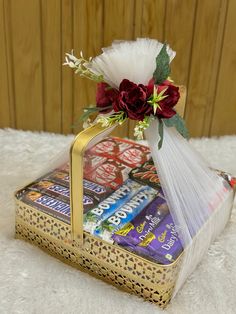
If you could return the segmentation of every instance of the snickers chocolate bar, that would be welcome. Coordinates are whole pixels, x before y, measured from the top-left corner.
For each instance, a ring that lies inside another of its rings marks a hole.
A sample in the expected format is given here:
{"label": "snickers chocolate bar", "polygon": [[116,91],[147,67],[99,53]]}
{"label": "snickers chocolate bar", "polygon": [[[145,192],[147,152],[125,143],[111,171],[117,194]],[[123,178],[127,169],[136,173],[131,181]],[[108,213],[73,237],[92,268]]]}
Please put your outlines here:
{"label": "snickers chocolate bar", "polygon": [[84,179],[83,182],[84,193],[92,196],[99,202],[108,197],[113,191],[113,190],[108,187],[103,186],[94,182]]}
{"label": "snickers chocolate bar", "polygon": [[70,202],[70,190],[68,187],[46,180],[42,180],[38,182],[37,182],[32,185],[31,184],[28,188],[35,191],[41,192],[50,196],[58,198],[68,203]]}
{"label": "snickers chocolate bar", "polygon": [[38,209],[43,212],[63,221],[67,223],[70,223],[70,205],[67,203],[60,200],[36,191],[31,191],[27,190],[21,197],[22,201]]}
{"label": "snickers chocolate bar", "polygon": [[93,196],[84,194],[83,197],[83,210],[84,214],[88,212],[90,210],[96,206],[97,206],[97,201]]}
{"label": "snickers chocolate bar", "polygon": [[46,180],[60,184],[62,184],[64,186],[69,187],[70,181],[70,177],[68,172],[66,172],[57,170],[50,173],[42,179]]}

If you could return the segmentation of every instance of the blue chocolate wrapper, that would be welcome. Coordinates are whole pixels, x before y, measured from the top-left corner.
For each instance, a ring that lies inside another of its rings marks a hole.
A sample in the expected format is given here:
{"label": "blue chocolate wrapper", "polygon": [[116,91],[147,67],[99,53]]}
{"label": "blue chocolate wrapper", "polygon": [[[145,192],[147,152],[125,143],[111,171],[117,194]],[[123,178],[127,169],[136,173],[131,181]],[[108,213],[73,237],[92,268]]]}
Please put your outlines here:
{"label": "blue chocolate wrapper", "polygon": [[142,185],[130,179],[127,179],[124,184],[107,198],[101,202],[94,208],[88,211],[84,216],[84,229],[89,232],[93,233],[96,227],[104,220],[114,213],[118,209],[131,199],[135,194],[143,188]]}
{"label": "blue chocolate wrapper", "polygon": [[137,245],[139,243],[144,240],[147,235],[155,229],[166,216],[169,212],[167,204],[163,196],[159,193],[157,197],[138,214],[133,220],[126,224],[112,236],[113,240],[118,244],[122,246],[129,246],[129,244]]}
{"label": "blue chocolate wrapper", "polygon": [[112,234],[121,228],[130,221],[136,216],[155,198],[157,194],[156,190],[148,186],[144,186],[141,190],[132,197],[127,203],[120,207],[111,215],[105,220],[95,229],[94,234],[95,235],[109,242],[113,242],[112,237],[111,239]]}
{"label": "blue chocolate wrapper", "polygon": [[179,239],[177,232],[176,232],[174,223],[170,214],[169,213],[166,217],[153,232],[151,232],[146,236],[144,240],[137,245],[130,245],[126,247],[126,248],[131,250],[138,254],[139,254],[148,258],[156,261],[162,264],[167,264],[171,263],[176,260],[176,259],[180,254],[183,250],[183,248]]}

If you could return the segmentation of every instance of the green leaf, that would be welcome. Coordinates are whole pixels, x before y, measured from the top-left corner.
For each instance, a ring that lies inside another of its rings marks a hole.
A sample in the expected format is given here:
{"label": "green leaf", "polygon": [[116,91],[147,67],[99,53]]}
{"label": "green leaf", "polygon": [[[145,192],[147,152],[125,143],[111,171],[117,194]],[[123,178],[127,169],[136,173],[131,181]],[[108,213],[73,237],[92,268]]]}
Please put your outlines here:
{"label": "green leaf", "polygon": [[163,125],[163,121],[161,120],[159,120],[158,130],[160,138],[159,142],[158,143],[158,149],[160,150],[162,146],[163,142],[164,130]]}
{"label": "green leaf", "polygon": [[87,107],[89,108],[84,108],[84,113],[81,115],[80,120],[85,121],[87,120],[90,115],[100,110],[98,109],[100,108],[94,107]]}
{"label": "green leaf", "polygon": [[166,49],[167,45],[165,44],[164,44],[159,54],[157,55],[156,60],[156,68],[153,74],[154,82],[156,84],[160,84],[167,79],[171,72],[169,62],[170,64],[170,59]]}
{"label": "green leaf", "polygon": [[188,139],[189,138],[189,134],[185,124],[185,122],[177,112],[172,118],[167,119],[163,119],[164,122],[167,127],[175,127],[176,129],[183,137]]}

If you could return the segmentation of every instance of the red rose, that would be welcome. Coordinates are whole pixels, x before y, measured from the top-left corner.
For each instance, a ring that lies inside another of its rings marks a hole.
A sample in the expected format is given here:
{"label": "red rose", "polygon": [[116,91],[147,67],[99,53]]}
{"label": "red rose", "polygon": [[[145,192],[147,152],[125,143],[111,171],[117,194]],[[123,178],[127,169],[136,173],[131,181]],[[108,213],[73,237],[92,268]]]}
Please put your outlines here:
{"label": "red rose", "polygon": [[[105,113],[110,111],[113,109],[115,112],[124,111],[127,117],[133,120],[138,120],[142,121],[144,118],[144,116],[148,116],[155,113],[153,111],[153,106],[147,101],[152,99],[154,83],[152,79],[146,87],[142,84],[136,84],[126,79],[123,79],[119,87],[119,91],[110,87],[107,83],[99,83],[97,86],[97,90],[96,99],[97,107],[101,108],[101,112]],[[161,85],[157,86],[157,92],[158,94],[165,89],[166,89],[163,95],[167,95],[167,97],[157,103],[159,106],[156,111],[156,116],[161,119],[162,118],[170,118],[176,114],[176,112],[173,108],[177,103],[180,96],[178,87],[172,85],[170,81],[166,80]]]}
{"label": "red rose", "polygon": [[[114,89],[113,89],[107,84],[102,82],[97,84],[96,103],[97,107],[106,109],[99,111],[104,113],[108,112],[112,109],[112,105],[118,95],[118,91]],[[109,108],[105,108],[107,107],[111,107]]]}
{"label": "red rose", "polygon": [[180,97],[179,91],[179,87],[177,87],[173,85],[168,81],[164,81],[161,85],[158,86],[158,93],[159,93],[164,89],[166,88],[166,90],[163,95],[168,95],[167,97],[162,100],[158,103],[160,107],[161,108],[158,108],[156,112],[156,116],[159,118],[170,118],[176,114],[176,112],[173,108],[177,103]]}
{"label": "red rose", "polygon": [[116,100],[113,104],[113,108],[115,112],[122,111],[126,113],[127,117],[133,120],[143,120],[145,115],[149,115],[153,112],[153,108],[146,102],[153,93],[153,81],[150,81],[147,87],[141,84],[138,85],[126,79],[124,79],[121,83],[119,87],[119,95]]}

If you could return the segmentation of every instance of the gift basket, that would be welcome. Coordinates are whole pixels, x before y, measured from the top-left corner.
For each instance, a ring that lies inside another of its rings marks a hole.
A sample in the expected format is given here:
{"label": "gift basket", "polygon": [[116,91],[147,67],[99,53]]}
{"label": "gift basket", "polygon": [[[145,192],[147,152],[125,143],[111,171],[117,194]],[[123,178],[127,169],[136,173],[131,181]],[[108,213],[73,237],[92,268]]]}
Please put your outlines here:
{"label": "gift basket", "polygon": [[[68,161],[64,160],[62,164],[55,164],[45,173],[15,194],[16,206],[16,237],[28,241],[67,263],[128,292],[135,294],[160,306],[165,307],[200,261],[211,243],[224,228],[229,218],[233,202],[235,179],[228,174],[211,168],[191,146],[187,139],[188,135],[182,116],[185,100],[185,89],[174,84],[170,77],[170,64],[175,54],[168,45],[151,39],[138,39],[134,41],[115,41],[111,47],[103,48],[103,54],[87,61],[82,54],[80,58],[75,57],[73,53],[66,55],[66,64],[82,76],[97,82],[96,105],[85,108],[82,118],[85,129],[77,135],[71,146]],[[146,138],[146,142],[138,142],[111,136],[111,132],[117,127],[124,127],[126,119],[137,121],[133,134],[140,140]]]}

